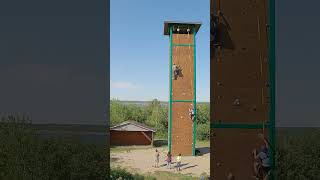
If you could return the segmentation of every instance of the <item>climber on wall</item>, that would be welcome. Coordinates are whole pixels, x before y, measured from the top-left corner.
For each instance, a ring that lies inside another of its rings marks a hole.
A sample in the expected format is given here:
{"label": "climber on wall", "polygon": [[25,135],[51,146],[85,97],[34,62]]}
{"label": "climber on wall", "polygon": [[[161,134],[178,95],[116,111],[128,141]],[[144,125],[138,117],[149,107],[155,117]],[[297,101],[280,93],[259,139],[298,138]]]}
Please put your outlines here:
{"label": "climber on wall", "polygon": [[263,136],[264,146],[263,144],[259,152],[257,152],[256,148],[253,152],[254,160],[255,158],[254,167],[255,177],[258,179],[262,178],[265,180],[267,180],[271,170],[271,164],[269,155],[270,153],[270,149],[267,141]]}
{"label": "climber on wall", "polygon": [[221,13],[218,9],[217,14],[218,15],[216,15],[212,13],[210,19],[211,17],[211,26],[212,26],[210,34],[211,34],[211,41],[213,41],[214,46],[217,47],[221,44],[219,43],[217,37],[218,39],[218,33],[219,29],[218,27],[219,21],[219,17]]}
{"label": "climber on wall", "polygon": [[192,121],[194,121],[194,118],[195,114],[193,104],[191,104],[191,107],[189,109],[189,115]]}
{"label": "climber on wall", "polygon": [[173,80],[177,80],[177,77],[181,75],[181,71],[182,71],[181,67],[180,67],[174,63],[172,66],[173,78]]}

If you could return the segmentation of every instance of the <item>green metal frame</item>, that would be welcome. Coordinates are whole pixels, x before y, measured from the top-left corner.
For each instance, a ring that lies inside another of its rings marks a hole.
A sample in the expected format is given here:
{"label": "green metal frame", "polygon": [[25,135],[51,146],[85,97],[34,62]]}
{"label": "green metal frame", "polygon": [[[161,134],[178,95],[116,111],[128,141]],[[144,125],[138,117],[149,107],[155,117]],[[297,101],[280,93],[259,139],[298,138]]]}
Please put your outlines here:
{"label": "green metal frame", "polygon": [[169,91],[170,95],[169,96],[169,113],[168,136],[168,151],[171,152],[172,148],[172,48],[173,50],[172,41],[172,33],[173,27],[170,27],[170,58],[170,63],[169,61],[170,67],[170,73],[169,78],[170,76]]}
{"label": "green metal frame", "polygon": [[[270,119],[269,136],[269,141],[272,146],[275,147],[275,87],[275,81],[276,83],[275,75],[276,69],[275,71],[276,66],[275,61],[275,0],[269,0],[269,26],[269,64],[270,92],[270,100],[271,98],[270,106],[270,110],[269,115]],[[272,171],[270,179],[274,180],[276,177],[274,171],[275,173],[275,155],[273,151],[271,151],[270,154],[272,167],[273,171]]]}
{"label": "green metal frame", "polygon": [[196,105],[196,40],[195,36],[196,34],[195,27],[193,27],[193,37],[194,51],[194,55],[193,53],[194,59],[194,92],[194,96],[193,101],[194,99],[193,105],[194,109],[194,113],[193,130],[193,138],[192,155],[195,156],[196,144],[196,121],[197,123],[196,118],[197,118]]}
{"label": "green metal frame", "polygon": [[[196,43],[195,36],[196,34],[195,27],[193,27],[193,44],[173,44],[172,41],[173,26],[172,26],[168,29],[170,29],[170,35],[169,33],[170,39],[170,82],[169,86],[170,91],[169,104],[169,115],[168,134],[168,151],[172,152],[172,103],[175,102],[191,102],[193,103],[194,111],[193,132],[193,136],[192,151],[192,155],[195,156],[196,144],[196,119],[197,115],[196,110]],[[172,58],[172,50],[174,46],[190,46],[194,47],[194,85],[193,90],[194,96],[192,100],[173,100],[172,97],[172,63],[173,65]]]}

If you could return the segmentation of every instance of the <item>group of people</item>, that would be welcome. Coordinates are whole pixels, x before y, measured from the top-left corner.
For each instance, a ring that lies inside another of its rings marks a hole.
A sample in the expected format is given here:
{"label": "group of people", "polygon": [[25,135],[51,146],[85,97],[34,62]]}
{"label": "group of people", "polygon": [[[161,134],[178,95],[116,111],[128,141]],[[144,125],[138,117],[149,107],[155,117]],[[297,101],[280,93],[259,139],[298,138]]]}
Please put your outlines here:
{"label": "group of people", "polygon": [[[172,159],[173,157],[170,151],[167,154],[165,161],[166,161],[166,165],[167,169],[171,169]],[[176,158],[176,165],[175,167],[177,171],[181,171],[181,155],[179,152],[179,154]],[[159,151],[156,148],[155,153],[156,151],[155,156],[155,163],[154,167],[158,168],[159,167],[160,155]]]}

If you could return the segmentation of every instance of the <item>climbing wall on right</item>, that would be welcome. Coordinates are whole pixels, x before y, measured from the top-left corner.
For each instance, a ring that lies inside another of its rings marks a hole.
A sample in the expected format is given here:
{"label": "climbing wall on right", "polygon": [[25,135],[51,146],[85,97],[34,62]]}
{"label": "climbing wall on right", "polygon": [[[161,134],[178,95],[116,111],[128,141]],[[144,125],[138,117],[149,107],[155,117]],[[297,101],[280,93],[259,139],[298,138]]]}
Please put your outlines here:
{"label": "climbing wall on right", "polygon": [[270,118],[270,91],[268,39],[268,0],[211,0],[211,38],[210,42],[211,60],[211,122],[212,126],[211,133],[211,170],[214,179],[225,180],[230,173],[237,179],[247,180],[252,178],[253,174],[253,158],[252,153],[253,149],[258,148],[263,144],[262,134],[268,139],[268,125]]}

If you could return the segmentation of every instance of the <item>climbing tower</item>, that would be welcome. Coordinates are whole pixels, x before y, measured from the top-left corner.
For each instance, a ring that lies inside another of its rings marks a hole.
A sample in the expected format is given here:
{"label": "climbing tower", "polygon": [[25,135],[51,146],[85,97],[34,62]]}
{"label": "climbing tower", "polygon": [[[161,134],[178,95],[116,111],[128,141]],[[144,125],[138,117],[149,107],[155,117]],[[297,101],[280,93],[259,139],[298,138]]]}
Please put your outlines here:
{"label": "climbing tower", "polygon": [[[164,35],[168,35],[170,40],[169,77],[169,102],[168,125],[168,149],[173,155],[177,155],[180,153],[185,156],[191,155],[195,155],[196,141],[196,39],[196,35],[202,23],[178,22],[167,22],[164,23]],[[179,72],[175,80],[173,69],[175,65],[179,68]],[[194,113],[193,121],[190,115],[192,109]]]}
{"label": "climbing tower", "polygon": [[210,108],[211,114],[211,169],[213,179],[227,179],[227,174],[232,174],[236,179],[243,180],[252,179],[253,173],[253,164],[254,160],[252,152],[254,149],[258,149],[264,144],[263,137],[265,137],[270,148],[269,156],[273,164],[271,173],[269,177],[274,179],[274,171],[275,98],[275,50],[274,45],[275,33],[274,0],[211,0],[211,39],[210,43],[211,65],[211,88],[211,104]]}

